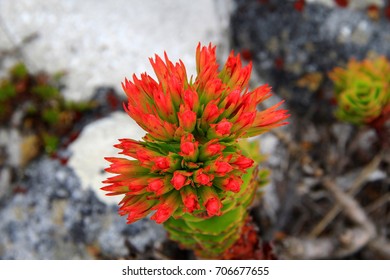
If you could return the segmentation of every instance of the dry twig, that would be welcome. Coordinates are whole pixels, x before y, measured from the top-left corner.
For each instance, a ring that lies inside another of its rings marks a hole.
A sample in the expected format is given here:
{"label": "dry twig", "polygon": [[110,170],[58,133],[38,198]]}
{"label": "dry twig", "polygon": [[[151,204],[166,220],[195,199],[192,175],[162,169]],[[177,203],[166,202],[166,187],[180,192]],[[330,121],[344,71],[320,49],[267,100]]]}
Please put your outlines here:
{"label": "dry twig", "polygon": [[[370,174],[377,169],[382,159],[381,154],[377,154],[371,162],[367,164],[360,174],[352,184],[351,188],[349,189],[348,194],[353,196],[358,193],[366,181],[367,181]],[[340,204],[336,203],[333,207],[327,214],[313,229],[309,234],[309,237],[315,238],[322,233],[325,228],[329,225],[340,212],[342,208]]]}

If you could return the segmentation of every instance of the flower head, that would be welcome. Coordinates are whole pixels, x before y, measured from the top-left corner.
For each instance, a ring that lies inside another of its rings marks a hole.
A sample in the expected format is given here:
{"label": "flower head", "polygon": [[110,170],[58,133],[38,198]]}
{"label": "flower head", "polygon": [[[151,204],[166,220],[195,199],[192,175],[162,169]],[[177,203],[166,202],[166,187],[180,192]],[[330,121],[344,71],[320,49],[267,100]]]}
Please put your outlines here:
{"label": "flower head", "polygon": [[125,110],[147,133],[141,142],[123,138],[116,147],[122,150],[121,154],[131,157],[135,160],[120,158],[106,158],[111,164],[107,171],[116,175],[103,182],[108,185],[102,188],[110,195],[123,195],[126,202],[121,204],[120,214],[128,215],[128,221],[133,222],[155,210],[152,219],[159,223],[166,221],[169,217],[188,213],[200,217],[209,217],[221,215],[227,194],[234,195],[239,192],[242,181],[241,177],[255,162],[242,154],[237,144],[238,139],[258,135],[272,128],[283,125],[288,116],[286,110],[277,109],[280,103],[263,111],[257,111],[257,105],[270,96],[270,86],[264,85],[250,91],[248,86],[252,64],[243,66],[239,56],[231,53],[221,71],[216,61],[216,48],[210,44],[206,47],[199,44],[196,51],[197,78],[188,80],[184,64],[180,61],[174,65],[165,54],[163,59],[158,56],[150,60],[157,77],[157,81],[145,73],[138,77],[134,75],[132,81],[126,79],[122,85],[128,99]]}

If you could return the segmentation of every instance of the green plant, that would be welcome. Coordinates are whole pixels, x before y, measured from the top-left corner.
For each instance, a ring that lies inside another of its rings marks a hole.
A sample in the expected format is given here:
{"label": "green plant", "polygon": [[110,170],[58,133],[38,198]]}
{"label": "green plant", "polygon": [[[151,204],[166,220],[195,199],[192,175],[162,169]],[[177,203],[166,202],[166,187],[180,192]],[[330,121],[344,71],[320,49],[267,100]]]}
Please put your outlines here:
{"label": "green plant", "polygon": [[52,76],[44,73],[31,74],[23,63],[18,63],[9,70],[9,76],[0,81],[0,120],[2,126],[10,125],[11,120],[15,112],[21,115],[20,123],[16,124],[22,135],[24,134],[28,135],[32,134],[38,137],[38,145],[48,154],[54,154],[60,145],[61,138],[71,131],[82,114],[94,108],[94,102],[74,102],[65,100],[60,91],[62,74],[56,74]]}
{"label": "green plant", "polygon": [[335,115],[341,120],[353,123],[357,125],[370,124],[374,122],[379,118],[389,114],[390,108],[390,62],[384,57],[379,57],[375,59],[368,59],[358,62],[354,59],[350,60],[346,68],[342,68],[338,67],[332,70],[329,74],[334,83],[334,90],[336,97],[338,107]]}
{"label": "green plant", "polygon": [[165,62],[158,56],[151,60],[158,82],[145,73],[139,78],[133,75],[133,81],[125,80],[122,86],[129,100],[124,110],[147,132],[142,141],[123,139],[115,147],[119,148],[122,154],[133,159],[112,157],[106,158],[111,164],[105,171],[116,174],[103,182],[108,185],[102,188],[109,195],[123,195],[119,211],[120,215],[127,215],[128,223],[133,223],[153,212],[151,219],[164,224],[171,239],[176,240],[183,246],[194,250],[196,254],[204,258],[219,258],[240,238],[248,216],[248,208],[255,196],[258,185],[257,168],[250,152],[256,151],[254,144],[239,144],[237,140],[261,134],[272,128],[283,125],[288,116],[285,110],[277,109],[279,103],[263,111],[257,111],[257,105],[271,96],[270,89],[266,84],[250,92],[248,87],[252,64],[242,67],[240,58],[232,52],[221,70],[218,70],[215,48],[211,44],[207,47],[199,45],[196,52],[197,77],[188,80],[184,64],[180,61],[174,65],[165,54]]}

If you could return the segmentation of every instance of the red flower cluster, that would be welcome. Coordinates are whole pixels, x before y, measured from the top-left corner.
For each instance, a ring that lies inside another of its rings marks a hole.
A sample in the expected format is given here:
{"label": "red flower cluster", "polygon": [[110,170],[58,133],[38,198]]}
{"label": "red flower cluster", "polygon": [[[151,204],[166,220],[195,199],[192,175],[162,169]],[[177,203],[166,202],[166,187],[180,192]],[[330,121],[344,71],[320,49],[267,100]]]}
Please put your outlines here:
{"label": "red flower cluster", "polygon": [[253,165],[253,160],[241,154],[236,143],[239,138],[255,136],[285,123],[281,122],[288,117],[285,110],[277,109],[280,103],[263,111],[257,111],[256,106],[270,96],[270,89],[266,84],[252,91],[247,88],[251,71],[251,63],[243,68],[239,55],[235,56],[232,52],[222,70],[218,71],[215,48],[211,44],[207,47],[198,45],[196,52],[197,78],[188,80],[185,67],[181,61],[173,65],[165,53],[165,62],[158,56],[150,60],[156,74],[158,81],[146,74],[141,74],[140,78],[134,75],[132,81],[127,80],[122,84],[128,98],[125,110],[147,133],[142,142],[123,138],[115,147],[122,149],[121,154],[135,159],[115,158],[106,158],[112,164],[105,170],[116,175],[103,182],[108,185],[101,189],[109,192],[108,195],[125,195],[120,204],[120,214],[127,215],[129,224],[136,221],[155,211],[151,218],[158,223],[162,223],[172,216],[179,216],[184,213],[191,213],[196,216],[209,217],[222,214],[226,192],[239,193],[242,182],[241,176]]}

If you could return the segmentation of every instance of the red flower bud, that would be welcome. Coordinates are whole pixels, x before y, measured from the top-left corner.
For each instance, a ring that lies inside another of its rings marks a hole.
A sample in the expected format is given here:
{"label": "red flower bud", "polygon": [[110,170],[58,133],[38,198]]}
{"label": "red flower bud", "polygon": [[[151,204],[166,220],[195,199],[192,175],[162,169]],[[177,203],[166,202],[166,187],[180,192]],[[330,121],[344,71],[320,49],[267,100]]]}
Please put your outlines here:
{"label": "red flower bud", "polygon": [[244,170],[245,170],[253,166],[254,161],[253,160],[242,155],[238,157],[236,161],[231,164],[233,164],[239,167],[239,169]]}
{"label": "red flower bud", "polygon": [[226,98],[226,102],[227,100],[225,107],[227,109],[232,106],[232,107],[236,107],[240,99],[241,95],[240,91],[238,90],[233,90]]}
{"label": "red flower bud", "polygon": [[194,182],[199,184],[200,185],[207,186],[211,186],[212,185],[212,181],[214,178],[215,177],[211,174],[205,174],[203,171],[203,169],[200,169],[196,171],[194,175]]}
{"label": "red flower bud", "polygon": [[198,142],[193,140],[195,139],[194,138],[192,134],[186,134],[188,135],[183,135],[181,138],[180,150],[179,155],[183,156],[186,161],[191,161],[196,162],[198,157]]}
{"label": "red flower bud", "polygon": [[230,134],[230,131],[232,127],[232,123],[231,123],[225,119],[223,120],[217,124],[215,129],[217,134],[221,136],[227,135]]}
{"label": "red flower bud", "polygon": [[215,172],[220,176],[225,176],[225,175],[233,170],[233,167],[228,163],[223,161],[217,160],[215,163],[215,168],[216,166]]}
{"label": "red flower bud", "polygon": [[225,119],[224,119],[219,122],[220,123],[214,124],[210,124],[210,127],[208,131],[207,132],[207,136],[209,139],[216,138],[226,137],[230,135],[231,133],[231,129],[233,125],[233,124]]}
{"label": "red flower bud", "polygon": [[200,209],[198,201],[196,194],[192,193],[187,194],[189,195],[183,196],[183,203],[186,209],[189,213],[191,213],[195,210]]}
{"label": "red flower bud", "polygon": [[232,176],[228,178],[223,186],[226,189],[224,190],[228,190],[237,193],[240,191],[240,188],[243,182],[242,179],[237,177]]}
{"label": "red flower bud", "polygon": [[154,158],[154,166],[156,169],[164,171],[170,168],[170,163],[168,159],[169,158],[163,157],[158,157]]}
{"label": "red flower bud", "polygon": [[161,191],[164,187],[164,183],[163,179],[155,179],[148,184],[147,189],[150,192],[155,192],[157,194],[161,192]]}
{"label": "red flower bud", "polygon": [[185,93],[184,94],[183,98],[184,100],[184,104],[191,110],[196,111],[199,104],[198,95],[199,94],[195,91],[191,90],[187,90],[183,92]]}
{"label": "red flower bud", "polygon": [[206,143],[200,147],[200,152],[199,159],[202,160],[207,160],[211,158],[209,157],[215,157],[213,156],[221,155],[222,152],[225,148],[225,146],[220,144],[217,139],[214,139]]}
{"label": "red flower bud", "polygon": [[180,203],[180,196],[177,192],[166,197],[164,201],[152,208],[152,210],[157,210],[153,216],[152,215],[151,219],[156,221],[156,223],[162,223],[164,222],[171,217],[171,215],[175,212],[178,207]]}
{"label": "red flower bud", "polygon": [[222,151],[222,150],[226,147],[218,143],[214,143],[216,144],[212,144],[206,147],[206,152],[209,156],[213,156],[221,153]]}
{"label": "red flower bud", "polygon": [[180,145],[181,153],[181,154],[186,156],[190,156],[194,154],[196,150],[195,148],[195,144],[191,142],[185,142]]}
{"label": "red flower bud", "polygon": [[127,220],[128,223],[132,223],[144,217],[151,211],[153,206],[155,205],[155,201],[149,200],[146,199],[146,195],[141,197],[137,195],[138,196],[130,196],[124,197],[120,203],[121,206],[119,210],[119,214],[122,215],[128,215]]}
{"label": "red flower bud", "polygon": [[155,220],[157,224],[158,223],[162,223],[169,219],[172,214],[173,214],[174,210],[172,206],[164,203],[158,205],[157,210],[153,216],[151,216],[151,220]]}
{"label": "red flower bud", "polygon": [[188,178],[189,175],[191,175],[193,174],[188,172],[182,171],[175,171],[173,174],[173,176],[170,182],[174,187],[176,190],[180,190],[183,186],[187,185],[191,182],[190,181]]}
{"label": "red flower bud", "polygon": [[236,122],[233,127],[232,131],[242,130],[246,128],[251,126],[255,120],[256,114],[255,112],[246,112],[242,114],[241,114]]}
{"label": "red flower bud", "polygon": [[202,173],[198,175],[197,175],[196,179],[199,183],[201,185],[209,185],[210,183],[211,177],[209,175]]}
{"label": "red flower bud", "polygon": [[184,109],[184,106],[181,106],[180,111],[178,114],[179,123],[181,128],[183,128],[184,131],[191,132],[194,130],[196,123],[196,113],[188,109]]}
{"label": "red flower bud", "polygon": [[220,201],[217,197],[211,197],[213,198],[209,198],[204,205],[209,216],[217,216],[221,215],[221,211],[220,211],[222,207],[222,203]]}
{"label": "red flower bud", "polygon": [[141,163],[146,162],[151,160],[151,156],[150,153],[149,153],[145,150],[140,150],[136,151],[136,153],[135,158],[139,160]]}
{"label": "red flower bud", "polygon": [[219,116],[221,113],[221,111],[215,103],[211,102],[206,105],[203,115],[203,119],[208,123],[211,123],[215,121]]}

